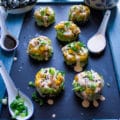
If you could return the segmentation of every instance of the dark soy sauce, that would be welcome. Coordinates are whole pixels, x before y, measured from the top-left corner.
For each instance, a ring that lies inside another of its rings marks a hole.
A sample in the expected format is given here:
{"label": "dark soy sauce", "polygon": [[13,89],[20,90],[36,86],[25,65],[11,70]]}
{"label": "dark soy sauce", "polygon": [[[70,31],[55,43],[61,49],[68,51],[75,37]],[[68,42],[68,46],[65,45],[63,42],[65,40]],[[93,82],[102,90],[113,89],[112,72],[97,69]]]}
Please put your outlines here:
{"label": "dark soy sauce", "polygon": [[4,41],[4,45],[7,49],[11,49],[15,48],[16,44],[17,44],[15,39],[8,35],[7,34]]}

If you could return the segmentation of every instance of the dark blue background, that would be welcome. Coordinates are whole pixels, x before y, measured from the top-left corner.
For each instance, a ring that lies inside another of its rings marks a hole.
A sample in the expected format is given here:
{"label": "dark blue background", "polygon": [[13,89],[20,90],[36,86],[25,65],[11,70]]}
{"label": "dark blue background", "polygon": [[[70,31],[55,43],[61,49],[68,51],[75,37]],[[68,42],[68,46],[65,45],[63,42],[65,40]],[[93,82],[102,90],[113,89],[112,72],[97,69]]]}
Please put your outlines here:
{"label": "dark blue background", "polygon": [[[91,55],[90,56],[87,67],[84,69],[92,69],[98,72],[103,75],[105,81],[105,86],[103,90],[103,94],[106,98],[106,101],[100,103],[100,106],[97,108],[91,107],[87,109],[82,108],[81,104],[81,100],[75,96],[72,90],[72,83],[74,76],[76,73],[69,67],[65,65],[61,51],[61,46],[62,46],[56,39],[56,34],[54,29],[54,25],[59,22],[63,20],[67,20],[68,18],[68,13],[69,9],[72,4],[65,4],[67,5],[62,4],[59,4],[55,5],[51,5],[51,7],[55,10],[56,16],[56,23],[47,28],[41,28],[36,25],[34,20],[33,17],[33,11],[28,13],[25,18],[20,37],[20,44],[18,48],[16,56],[17,56],[18,60],[13,64],[11,72],[11,75],[17,87],[21,89],[24,92],[30,97],[31,97],[32,93],[35,89],[29,88],[28,86],[28,82],[30,81],[34,81],[34,78],[36,73],[40,68],[45,67],[55,67],[66,72],[66,76],[65,89],[64,93],[57,98],[54,105],[50,106],[46,104],[41,107],[38,104],[34,103],[35,107],[35,111],[34,115],[32,119],[36,120],[40,119],[43,120],[47,119],[48,120],[52,119],[52,114],[56,113],[56,120],[62,119],[67,120],[67,119],[76,120],[89,120],[93,118],[119,118],[120,116],[120,109],[119,105],[120,99],[117,86],[116,81],[111,54],[109,46],[109,43],[107,43],[107,47],[104,53],[103,54],[96,57]],[[54,49],[54,54],[50,61],[46,62],[37,62],[30,59],[26,52],[27,49],[27,45],[30,39],[39,35],[45,35],[49,37],[52,41]],[[96,32],[99,26],[102,19],[102,14],[100,11],[96,11],[92,10],[91,18],[90,18],[89,22],[85,25],[80,26],[81,30],[82,31],[80,37],[79,35],[80,40],[86,44],[88,39],[89,38]],[[7,108],[2,108],[5,110],[2,110],[1,118],[8,118],[9,120],[9,115],[8,110]],[[110,83],[111,86],[109,88],[106,84]],[[45,5],[41,5],[39,6],[43,6]]]}

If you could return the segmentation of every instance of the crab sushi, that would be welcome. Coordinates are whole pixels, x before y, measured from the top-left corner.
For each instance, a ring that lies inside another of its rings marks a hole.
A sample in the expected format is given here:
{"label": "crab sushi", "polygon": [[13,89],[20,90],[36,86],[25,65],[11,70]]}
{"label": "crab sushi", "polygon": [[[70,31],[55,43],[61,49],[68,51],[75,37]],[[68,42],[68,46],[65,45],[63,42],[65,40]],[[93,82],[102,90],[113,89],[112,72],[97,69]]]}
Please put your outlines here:
{"label": "crab sushi", "polygon": [[65,79],[64,76],[65,76],[64,72],[57,70],[56,69],[51,67],[52,68],[43,68],[38,71],[35,77],[35,86],[39,94],[43,97],[54,97],[58,95],[64,88],[64,83]]}

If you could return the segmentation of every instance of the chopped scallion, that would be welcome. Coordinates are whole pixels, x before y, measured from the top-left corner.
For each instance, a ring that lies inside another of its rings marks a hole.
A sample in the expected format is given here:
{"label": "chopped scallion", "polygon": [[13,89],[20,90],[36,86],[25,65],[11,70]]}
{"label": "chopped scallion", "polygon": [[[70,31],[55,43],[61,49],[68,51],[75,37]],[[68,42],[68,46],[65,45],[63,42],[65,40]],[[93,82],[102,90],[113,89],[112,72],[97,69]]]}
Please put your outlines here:
{"label": "chopped scallion", "polygon": [[32,98],[35,102],[39,103],[39,104],[41,107],[44,103],[43,99],[42,99],[38,97],[36,92],[35,91],[32,95]]}
{"label": "chopped scallion", "polygon": [[35,87],[35,86],[34,82],[30,81],[29,81],[28,85],[31,87]]}

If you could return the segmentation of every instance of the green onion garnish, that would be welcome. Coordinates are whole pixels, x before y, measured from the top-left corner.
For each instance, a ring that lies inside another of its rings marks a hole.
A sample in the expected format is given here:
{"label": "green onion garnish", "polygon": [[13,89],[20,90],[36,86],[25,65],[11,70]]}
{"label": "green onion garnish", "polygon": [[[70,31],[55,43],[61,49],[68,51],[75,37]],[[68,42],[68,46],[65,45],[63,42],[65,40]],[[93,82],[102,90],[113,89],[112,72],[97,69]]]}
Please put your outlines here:
{"label": "green onion garnish", "polygon": [[10,105],[10,107],[14,113],[14,117],[13,115],[14,119],[16,116],[26,117],[28,114],[28,109],[26,105],[25,107],[24,100],[24,99],[20,97],[19,93]]}

